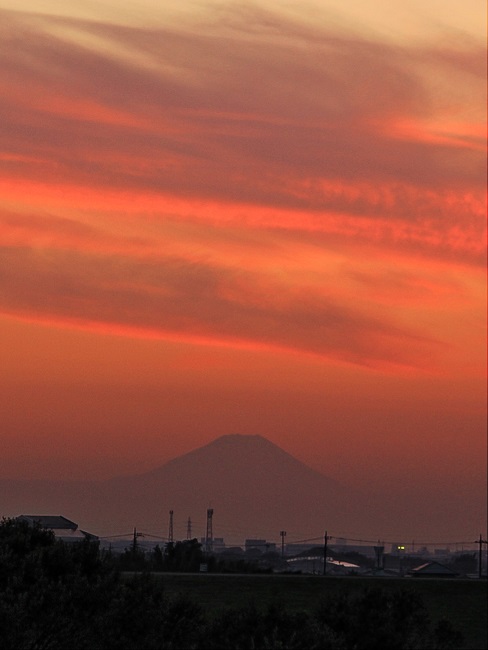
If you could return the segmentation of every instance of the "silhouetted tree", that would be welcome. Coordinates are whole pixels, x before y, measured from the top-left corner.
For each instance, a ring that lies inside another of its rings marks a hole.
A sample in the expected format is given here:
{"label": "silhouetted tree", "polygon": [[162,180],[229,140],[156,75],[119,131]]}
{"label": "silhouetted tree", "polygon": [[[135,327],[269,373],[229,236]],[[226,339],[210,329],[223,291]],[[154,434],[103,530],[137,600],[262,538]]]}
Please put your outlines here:
{"label": "silhouetted tree", "polygon": [[462,574],[477,573],[478,567],[478,561],[476,553],[464,553],[453,558],[449,563],[450,568],[456,572]]}
{"label": "silhouetted tree", "polygon": [[195,539],[166,544],[164,556],[164,569],[168,571],[196,572],[199,571],[200,565],[204,559],[201,544]]}
{"label": "silhouetted tree", "polygon": [[[448,635],[447,630],[454,632],[451,625],[446,621],[440,623],[433,631],[427,611],[420,596],[415,592],[405,589],[392,592],[384,589],[376,588],[366,590],[359,594],[349,595],[344,593],[338,597],[325,601],[316,612],[317,620],[343,639],[346,648],[353,648],[357,650],[374,650],[378,648],[388,648],[392,650],[421,649],[434,648],[439,649],[462,648],[462,637],[459,633]],[[449,645],[454,638],[455,645]]]}

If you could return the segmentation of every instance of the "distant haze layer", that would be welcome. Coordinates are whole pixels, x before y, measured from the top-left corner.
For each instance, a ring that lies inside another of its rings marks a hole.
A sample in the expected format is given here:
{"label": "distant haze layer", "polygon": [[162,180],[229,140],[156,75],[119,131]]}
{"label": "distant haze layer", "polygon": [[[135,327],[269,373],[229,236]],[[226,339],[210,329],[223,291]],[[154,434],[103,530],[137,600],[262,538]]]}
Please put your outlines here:
{"label": "distant haze layer", "polygon": [[170,509],[173,513],[175,539],[186,539],[190,518],[192,536],[204,537],[206,533],[206,511],[213,509],[213,537],[224,537],[227,544],[242,544],[245,538],[263,538],[276,541],[280,530],[287,530],[287,542],[320,538],[325,530],[337,537],[368,540],[387,539],[450,542],[468,542],[482,520],[482,514],[460,495],[458,501],[448,505],[450,520],[448,525],[444,524],[446,505],[435,492],[426,495],[421,509],[392,490],[390,494],[376,494],[372,491],[353,489],[345,483],[339,483],[311,469],[261,436],[227,435],[210,444],[179,457],[148,473],[93,482],[25,481],[0,481],[2,514],[64,514],[91,532],[102,535],[129,534],[134,527],[151,535],[167,539]]}

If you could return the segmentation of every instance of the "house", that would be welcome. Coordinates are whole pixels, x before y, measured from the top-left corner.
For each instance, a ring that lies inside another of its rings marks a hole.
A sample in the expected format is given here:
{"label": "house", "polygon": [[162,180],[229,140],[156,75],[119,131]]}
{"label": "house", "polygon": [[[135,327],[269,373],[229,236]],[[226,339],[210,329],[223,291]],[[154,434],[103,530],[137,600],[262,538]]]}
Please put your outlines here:
{"label": "house", "polygon": [[267,540],[263,539],[245,539],[245,551],[249,551],[257,549],[262,552],[275,551],[276,549],[276,543],[272,542],[268,542]]}
{"label": "house", "polygon": [[439,578],[443,577],[450,578],[460,575],[454,571],[449,567],[435,561],[431,561],[423,564],[410,570],[409,573],[411,576],[420,577],[432,577]]}
{"label": "house", "polygon": [[21,515],[17,517],[17,521],[24,521],[33,526],[37,522],[42,528],[52,530],[55,536],[55,539],[70,543],[73,542],[87,540],[97,540],[98,537],[80,529],[76,523],[60,515]]}
{"label": "house", "polygon": [[[299,556],[287,560],[288,568],[294,572],[309,573],[323,575],[323,554],[319,555]],[[364,573],[364,569],[359,565],[343,561],[339,561],[328,557],[326,567],[327,574],[331,575],[352,575]]]}

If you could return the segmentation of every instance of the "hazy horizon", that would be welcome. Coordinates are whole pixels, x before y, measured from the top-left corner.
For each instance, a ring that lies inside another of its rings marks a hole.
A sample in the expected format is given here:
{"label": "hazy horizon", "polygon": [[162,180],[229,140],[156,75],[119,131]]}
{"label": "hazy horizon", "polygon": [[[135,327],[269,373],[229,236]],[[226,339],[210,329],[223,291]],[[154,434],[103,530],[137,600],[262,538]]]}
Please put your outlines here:
{"label": "hazy horizon", "polygon": [[479,510],[465,492],[455,493],[447,505],[442,491],[432,491],[424,497],[422,508],[418,508],[416,496],[407,490],[395,489],[379,494],[371,486],[357,490],[348,485],[347,478],[338,482],[312,469],[262,436],[226,435],[143,474],[129,475],[100,481],[46,480],[42,481],[0,480],[1,495],[0,515],[16,516],[21,513],[31,515],[60,514],[76,521],[81,528],[102,536],[129,535],[134,528],[164,539],[169,510],[174,513],[175,539],[186,539],[188,516],[192,520],[194,537],[205,536],[205,513],[210,506],[214,512],[214,537],[224,537],[227,544],[241,543],[240,539],[252,537],[274,539],[280,529],[286,528],[289,534],[288,542],[320,537],[326,528],[333,537],[373,542],[379,539],[392,543],[396,539],[415,545],[470,545],[474,543],[477,529],[483,526],[484,512]]}

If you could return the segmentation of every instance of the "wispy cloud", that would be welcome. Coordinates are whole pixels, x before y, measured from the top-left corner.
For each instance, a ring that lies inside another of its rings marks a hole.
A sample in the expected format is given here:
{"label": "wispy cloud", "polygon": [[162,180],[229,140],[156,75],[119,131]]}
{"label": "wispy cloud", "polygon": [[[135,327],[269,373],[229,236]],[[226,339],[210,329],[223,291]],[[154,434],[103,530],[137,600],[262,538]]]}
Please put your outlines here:
{"label": "wispy cloud", "polygon": [[[0,163],[3,200],[0,204],[0,311],[85,326],[91,323],[204,341],[285,348],[362,364],[428,365],[443,347],[430,330],[381,308],[397,291],[411,309],[425,302],[424,293],[453,296],[450,285],[442,291],[441,271],[427,282],[418,281],[417,266],[434,261],[476,266],[485,258],[483,120],[475,108],[484,88],[483,48],[475,44],[417,49],[377,42],[297,22],[268,11],[248,7],[218,14],[207,23],[152,29],[4,11],[0,28],[3,39],[0,103]],[[376,255],[386,261],[382,272],[368,270],[354,257],[363,245],[363,256]],[[398,254],[412,266],[390,280]],[[368,288],[368,300],[356,298]]]}
{"label": "wispy cloud", "polygon": [[294,350],[366,365],[426,365],[425,355],[433,345],[432,341],[394,323],[393,319],[379,319],[339,302],[320,287],[291,286],[277,277],[265,277],[261,274],[177,259],[127,261],[117,257],[76,254],[50,250],[32,251],[20,249],[3,249],[0,259],[0,275],[2,279],[2,308],[5,313],[30,318],[36,315],[42,320],[80,326],[85,321],[90,324],[98,322],[117,332],[117,325],[134,335],[150,335],[197,342],[200,338],[216,345],[233,343],[238,346]]}

